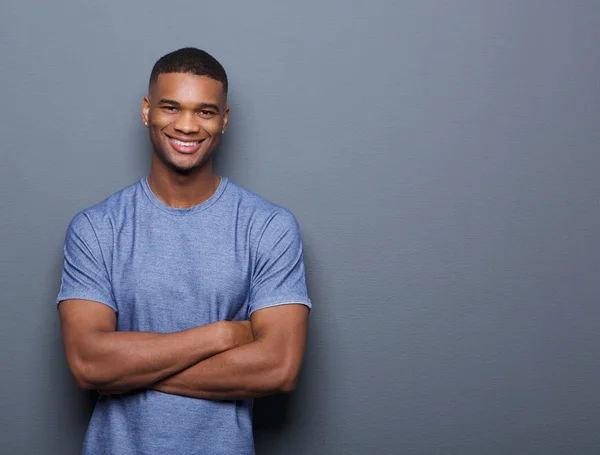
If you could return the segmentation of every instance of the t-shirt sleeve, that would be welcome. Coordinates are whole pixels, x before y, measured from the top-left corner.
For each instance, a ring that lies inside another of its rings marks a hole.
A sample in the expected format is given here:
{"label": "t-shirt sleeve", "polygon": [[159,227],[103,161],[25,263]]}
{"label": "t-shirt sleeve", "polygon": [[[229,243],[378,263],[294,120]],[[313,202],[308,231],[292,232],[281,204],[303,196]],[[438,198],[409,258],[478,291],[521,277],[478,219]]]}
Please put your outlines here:
{"label": "t-shirt sleeve", "polygon": [[60,291],[56,301],[58,305],[62,300],[73,299],[91,300],[108,305],[116,312],[118,311],[113,295],[111,283],[103,259],[99,241],[91,223],[85,213],[81,212],[73,218],[67,230],[64,246],[64,258]]}
{"label": "t-shirt sleeve", "polygon": [[248,301],[248,310],[249,316],[255,311],[263,308],[285,304],[304,304],[311,309],[312,305],[307,293],[301,233],[295,217],[288,211],[283,209],[273,215],[265,228],[258,244],[255,267],[252,278]]}

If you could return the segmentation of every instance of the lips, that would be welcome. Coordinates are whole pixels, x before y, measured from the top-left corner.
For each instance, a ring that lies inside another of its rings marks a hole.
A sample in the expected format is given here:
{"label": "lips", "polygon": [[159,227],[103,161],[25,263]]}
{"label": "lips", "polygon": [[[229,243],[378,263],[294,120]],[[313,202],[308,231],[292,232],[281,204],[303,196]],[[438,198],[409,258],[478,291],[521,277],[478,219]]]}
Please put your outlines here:
{"label": "lips", "polygon": [[194,153],[199,150],[200,147],[204,140],[205,139],[194,141],[184,141],[179,139],[173,138],[167,135],[166,135],[168,140],[171,145],[173,149],[180,153],[190,154]]}

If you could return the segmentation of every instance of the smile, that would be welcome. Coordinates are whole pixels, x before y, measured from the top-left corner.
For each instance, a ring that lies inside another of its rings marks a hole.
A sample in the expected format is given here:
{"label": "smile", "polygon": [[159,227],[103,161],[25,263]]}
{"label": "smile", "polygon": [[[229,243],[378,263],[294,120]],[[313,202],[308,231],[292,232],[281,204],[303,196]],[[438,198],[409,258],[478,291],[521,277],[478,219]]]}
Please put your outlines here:
{"label": "smile", "polygon": [[200,144],[201,141],[193,141],[189,142],[183,141],[169,137],[170,140],[176,144],[183,146],[190,147],[196,146],[196,145]]}
{"label": "smile", "polygon": [[184,154],[193,154],[200,150],[201,146],[204,141],[204,139],[193,141],[185,141],[171,137],[166,135],[169,141],[171,146],[176,152]]}

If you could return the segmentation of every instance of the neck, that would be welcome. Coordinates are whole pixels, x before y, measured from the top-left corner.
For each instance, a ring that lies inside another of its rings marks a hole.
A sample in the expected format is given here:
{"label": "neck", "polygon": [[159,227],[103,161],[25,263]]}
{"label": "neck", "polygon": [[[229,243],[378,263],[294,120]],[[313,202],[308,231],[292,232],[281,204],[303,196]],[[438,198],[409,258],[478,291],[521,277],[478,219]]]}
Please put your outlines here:
{"label": "neck", "polygon": [[220,178],[213,173],[211,162],[207,162],[205,165],[189,174],[181,174],[153,160],[150,173],[148,177],[148,184],[157,198],[167,205],[176,208],[189,208],[202,203],[211,197],[219,186]]}

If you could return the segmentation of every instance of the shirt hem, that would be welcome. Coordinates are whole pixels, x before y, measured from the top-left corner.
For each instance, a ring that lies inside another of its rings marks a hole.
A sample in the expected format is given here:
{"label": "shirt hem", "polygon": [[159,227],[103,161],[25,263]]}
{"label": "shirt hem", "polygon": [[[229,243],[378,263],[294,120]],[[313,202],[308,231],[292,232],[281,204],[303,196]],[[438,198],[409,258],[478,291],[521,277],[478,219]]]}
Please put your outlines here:
{"label": "shirt hem", "polygon": [[57,309],[59,304],[63,301],[68,300],[87,300],[102,304],[107,306],[117,313],[118,313],[118,309],[115,305],[111,303],[107,303],[106,299],[100,299],[95,296],[68,295],[63,296],[61,295],[56,299],[56,303]]}
{"label": "shirt hem", "polygon": [[302,300],[291,300],[289,301],[279,301],[265,304],[261,304],[257,306],[255,306],[250,309],[248,314],[251,315],[256,311],[267,308],[284,305],[297,304],[308,306],[309,310],[312,309],[312,304],[310,301]]}

